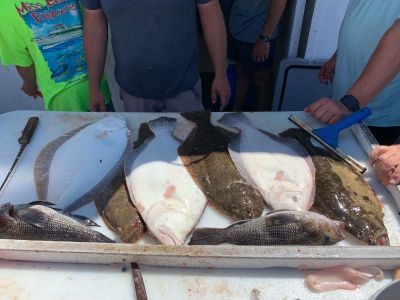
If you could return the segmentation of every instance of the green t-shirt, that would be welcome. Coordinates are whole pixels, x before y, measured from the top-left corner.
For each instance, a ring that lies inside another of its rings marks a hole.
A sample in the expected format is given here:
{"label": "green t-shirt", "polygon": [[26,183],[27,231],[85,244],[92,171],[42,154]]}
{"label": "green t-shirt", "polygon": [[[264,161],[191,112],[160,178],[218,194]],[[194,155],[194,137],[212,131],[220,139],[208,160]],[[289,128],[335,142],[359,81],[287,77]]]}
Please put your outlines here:
{"label": "green t-shirt", "polygon": [[[89,89],[86,60],[83,43],[82,22],[82,16],[78,0],[27,0],[30,2],[24,2],[20,0],[0,0],[0,59],[3,64],[27,67],[34,64],[38,84],[44,98],[46,110],[77,111],[88,111],[89,95]],[[111,95],[105,78],[102,83],[102,90],[107,104],[110,100]]]}

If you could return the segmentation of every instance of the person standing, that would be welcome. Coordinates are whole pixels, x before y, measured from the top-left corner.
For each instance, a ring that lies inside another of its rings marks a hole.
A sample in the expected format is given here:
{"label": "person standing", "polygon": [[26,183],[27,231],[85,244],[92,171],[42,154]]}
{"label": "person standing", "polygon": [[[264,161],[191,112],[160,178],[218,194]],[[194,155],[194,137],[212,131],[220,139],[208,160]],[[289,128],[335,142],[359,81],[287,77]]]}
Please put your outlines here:
{"label": "person standing", "polygon": [[111,28],[112,44],[116,63],[115,72],[116,80],[120,87],[125,110],[135,112],[179,112],[199,110],[203,109],[201,93],[201,86],[197,64],[197,44],[198,36],[196,15],[198,11],[206,43],[214,66],[215,76],[212,86],[212,102],[216,102],[219,95],[221,101],[220,110],[225,107],[229,99],[230,89],[226,74],[226,36],[223,18],[218,0],[194,0],[182,1],[176,0],[164,1],[80,0],[84,8],[85,23],[84,30],[85,46],[89,68],[89,75],[91,95],[91,109],[95,111],[101,109],[103,98],[99,88],[100,79],[104,69],[108,31],[108,24]]}
{"label": "person standing", "polygon": [[[87,69],[83,44],[82,21],[79,0],[65,0],[61,1],[45,0],[32,0],[28,3],[16,0],[0,1],[0,61],[5,65],[15,65],[17,70],[23,81],[21,89],[28,95],[35,98],[42,96],[44,100],[45,110],[66,111],[89,111],[89,89]],[[102,77],[100,86],[105,105],[112,111],[111,95],[106,80]]]}
{"label": "person standing", "polygon": [[234,39],[233,44],[234,51],[231,55],[230,59],[236,61],[236,94],[235,98],[234,111],[240,111],[243,109],[245,100],[248,95],[252,82],[256,91],[256,110],[261,111],[271,110],[273,97],[273,76],[272,71],[273,59],[277,35],[277,28],[286,6],[287,0],[235,0],[231,9],[230,22],[230,31]]}
{"label": "person standing", "polygon": [[368,106],[372,111],[372,115],[366,119],[366,123],[380,144],[389,145],[393,143],[400,134],[400,73],[400,1],[394,0],[381,1],[377,0],[351,0],[342,24],[339,37],[338,48],[334,55],[323,66],[320,73],[320,79],[322,83],[333,82],[333,98],[322,98],[308,106],[305,111],[325,123],[333,124],[363,107]]}

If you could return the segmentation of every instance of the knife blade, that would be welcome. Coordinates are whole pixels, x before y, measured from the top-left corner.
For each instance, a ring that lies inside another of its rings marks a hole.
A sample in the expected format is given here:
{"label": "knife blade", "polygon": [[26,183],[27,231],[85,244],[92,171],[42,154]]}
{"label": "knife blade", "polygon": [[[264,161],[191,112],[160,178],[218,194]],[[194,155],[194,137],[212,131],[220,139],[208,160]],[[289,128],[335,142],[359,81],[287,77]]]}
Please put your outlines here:
{"label": "knife blade", "polygon": [[0,187],[0,191],[1,191],[7,182],[16,166],[26,147],[29,143],[37,127],[39,121],[39,117],[32,117],[30,118],[29,118],[22,132],[22,134],[18,141],[21,146],[19,151],[10,169],[1,186]]}

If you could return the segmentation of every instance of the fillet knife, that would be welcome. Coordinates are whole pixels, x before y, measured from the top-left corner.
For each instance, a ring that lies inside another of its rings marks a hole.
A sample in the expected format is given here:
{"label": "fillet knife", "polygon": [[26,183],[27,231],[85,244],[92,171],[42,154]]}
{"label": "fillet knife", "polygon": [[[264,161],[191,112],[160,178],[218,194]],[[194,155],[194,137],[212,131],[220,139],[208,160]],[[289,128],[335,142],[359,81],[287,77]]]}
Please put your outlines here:
{"label": "fillet knife", "polygon": [[29,143],[37,127],[39,121],[39,117],[33,117],[29,118],[24,128],[21,136],[18,140],[18,141],[21,146],[19,151],[9,171],[0,188],[0,192],[1,191],[7,182],[12,173],[16,166],[26,147]]}
{"label": "fillet knife", "polygon": [[147,295],[143,278],[139,267],[137,263],[131,263],[132,272],[133,276],[136,294],[136,299],[139,300],[148,300]]}
{"label": "fillet knife", "polygon": [[367,106],[333,125],[331,125],[318,129],[314,129],[294,115],[290,115],[289,119],[303,130],[310,135],[324,146],[333,153],[357,171],[362,174],[367,170],[366,167],[361,164],[356,160],[352,157],[343,152],[338,146],[338,141],[339,135],[342,130],[347,128],[362,121],[366,118],[371,115],[371,111]]}

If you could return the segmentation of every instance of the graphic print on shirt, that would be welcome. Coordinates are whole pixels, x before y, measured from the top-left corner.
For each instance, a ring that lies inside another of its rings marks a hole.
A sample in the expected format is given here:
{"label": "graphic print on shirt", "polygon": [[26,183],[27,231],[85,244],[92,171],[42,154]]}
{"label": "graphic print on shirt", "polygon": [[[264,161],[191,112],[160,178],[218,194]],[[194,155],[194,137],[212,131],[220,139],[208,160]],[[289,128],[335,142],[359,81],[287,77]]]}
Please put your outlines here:
{"label": "graphic print on shirt", "polygon": [[52,73],[51,78],[57,83],[69,81],[81,75],[87,74],[87,69],[83,44],[82,17],[80,11],[79,0],[46,0],[45,4],[21,2],[21,6],[16,6],[17,11],[24,21],[33,32],[34,36],[33,40],[38,46]]}

